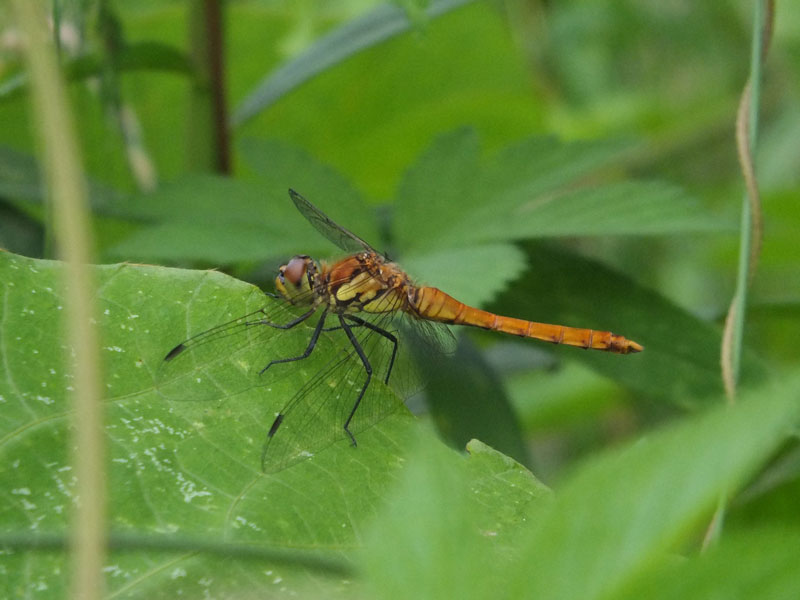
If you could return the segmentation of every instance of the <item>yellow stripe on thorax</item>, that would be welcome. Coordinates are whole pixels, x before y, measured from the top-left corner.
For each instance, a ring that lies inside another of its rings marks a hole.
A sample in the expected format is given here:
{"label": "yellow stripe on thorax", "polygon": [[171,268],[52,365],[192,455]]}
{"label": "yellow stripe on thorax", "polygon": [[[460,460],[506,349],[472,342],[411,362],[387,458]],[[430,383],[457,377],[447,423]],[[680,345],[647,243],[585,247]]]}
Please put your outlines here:
{"label": "yellow stripe on thorax", "polygon": [[374,297],[378,291],[382,290],[384,287],[381,283],[368,273],[364,272],[337,287],[335,292],[336,300],[343,303],[348,302],[358,295],[366,301]]}
{"label": "yellow stripe on thorax", "polygon": [[401,294],[397,290],[388,288],[385,284],[368,272],[363,272],[339,286],[335,293],[335,300],[340,303],[346,303],[357,297],[357,301],[349,307],[349,311],[355,312],[364,311],[374,313],[383,313],[399,309],[402,304]]}
{"label": "yellow stripe on thorax", "polygon": [[371,313],[384,313],[402,309],[403,303],[403,295],[401,291],[396,289],[386,289],[377,297],[373,300],[367,303],[362,305],[362,310]]}

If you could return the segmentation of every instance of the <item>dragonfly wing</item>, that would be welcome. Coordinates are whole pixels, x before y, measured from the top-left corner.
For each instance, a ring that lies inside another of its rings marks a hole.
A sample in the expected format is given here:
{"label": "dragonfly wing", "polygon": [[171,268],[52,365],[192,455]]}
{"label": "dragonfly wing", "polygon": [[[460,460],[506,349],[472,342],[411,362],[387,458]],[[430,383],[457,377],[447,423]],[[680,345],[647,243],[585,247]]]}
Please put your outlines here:
{"label": "dragonfly wing", "polygon": [[348,230],[340,226],[302,196],[290,188],[289,194],[298,210],[322,235],[341,249],[347,252],[359,252],[365,250],[377,253],[369,244]]}
{"label": "dragonfly wing", "polygon": [[[366,369],[352,345],[342,345],[327,365],[304,384],[277,415],[264,445],[262,456],[262,469],[268,473],[277,472],[314,455],[337,441],[350,439],[344,427],[353,410],[356,401],[367,380]],[[391,359],[393,345],[388,339],[371,329],[357,325],[350,328],[373,368],[373,375],[361,401],[349,425],[350,432],[358,439],[359,435],[393,412],[403,408],[402,399],[384,383]],[[344,344],[348,343],[344,331],[338,330],[329,333],[339,335]],[[385,315],[383,323],[391,321],[392,315]]]}
{"label": "dragonfly wing", "polygon": [[271,379],[260,371],[272,360],[284,356],[287,347],[301,347],[310,334],[308,328],[302,325],[289,329],[281,329],[275,325],[285,325],[298,317],[298,310],[281,300],[265,296],[265,306],[253,312],[198,334],[179,344],[163,357],[155,375],[156,391],[164,398],[170,400],[210,400],[224,398],[243,392],[254,387],[266,385]]}

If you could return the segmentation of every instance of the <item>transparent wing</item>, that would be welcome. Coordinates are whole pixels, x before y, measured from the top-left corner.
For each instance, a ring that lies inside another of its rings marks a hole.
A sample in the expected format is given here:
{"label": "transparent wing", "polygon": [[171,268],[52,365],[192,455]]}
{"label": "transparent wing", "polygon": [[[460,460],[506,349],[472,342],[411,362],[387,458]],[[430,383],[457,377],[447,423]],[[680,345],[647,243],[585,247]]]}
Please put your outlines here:
{"label": "transparent wing", "polygon": [[[272,365],[265,373],[263,369],[273,360],[300,356],[308,345],[321,311],[307,316],[306,325],[298,320],[305,315],[304,309],[293,306],[278,298],[267,297],[262,308],[199,334],[179,344],[165,355],[157,375],[157,391],[168,400],[210,400],[228,398],[253,388],[267,386],[281,380],[281,385],[270,389],[291,389],[296,380],[295,393],[287,398],[273,400],[271,405],[281,407],[278,426],[273,425],[263,447],[262,467],[265,472],[279,471],[317,453],[339,440],[350,440],[343,426],[353,412],[349,430],[355,437],[399,408],[402,400],[422,387],[417,364],[432,353],[447,352],[454,340],[446,325],[413,318],[398,310],[381,314],[360,313],[346,316],[346,322],[371,366],[373,375],[357,410],[353,413],[354,404],[367,382],[367,374],[363,363],[335,314],[328,314],[321,336],[308,359]],[[264,428],[272,422],[269,415],[264,414]],[[297,320],[296,327],[284,328]]]}
{"label": "transparent wing", "polygon": [[[268,473],[277,472],[318,453],[337,441],[351,445],[351,439],[343,427],[352,413],[348,429],[355,438],[390,414],[402,408],[402,399],[385,384],[392,348],[391,342],[383,336],[363,327],[351,329],[373,368],[373,374],[355,413],[355,404],[361,391],[367,383],[367,374],[362,361],[353,347],[337,351],[327,365],[303,385],[277,415],[263,448],[262,469]],[[346,338],[344,331],[336,331],[342,338]]]}
{"label": "transparent wing", "polygon": [[[267,385],[272,378],[260,372],[270,361],[296,349],[302,350],[310,334],[308,327],[299,326],[289,329],[282,328],[304,314],[303,310],[293,306],[280,299],[265,296],[265,305],[258,310],[200,333],[178,344],[162,359],[156,374],[156,391],[168,400],[213,400],[235,395],[258,386]],[[314,323],[314,315],[309,315],[309,321]]]}
{"label": "transparent wing", "polygon": [[[355,406],[361,391],[367,383],[367,374],[363,363],[354,347],[348,343],[345,332],[340,329],[335,314],[331,319],[343,347],[325,367],[304,384],[276,416],[262,452],[262,469],[268,473],[279,471],[316,454],[337,441],[353,443],[344,427],[352,413],[348,430],[358,440],[358,435],[401,407],[401,401],[420,389],[424,383],[420,378],[418,364],[430,353],[439,353],[452,347],[455,341],[448,328],[442,325],[410,318],[400,311],[376,315],[359,313],[355,321],[347,321],[357,341],[374,372],[359,404]],[[414,338],[411,344],[406,338],[410,335]]]}
{"label": "transparent wing", "polygon": [[290,188],[289,194],[300,213],[327,239],[346,252],[360,252],[365,250],[379,254],[366,242],[348,230],[338,225],[301,195]]}

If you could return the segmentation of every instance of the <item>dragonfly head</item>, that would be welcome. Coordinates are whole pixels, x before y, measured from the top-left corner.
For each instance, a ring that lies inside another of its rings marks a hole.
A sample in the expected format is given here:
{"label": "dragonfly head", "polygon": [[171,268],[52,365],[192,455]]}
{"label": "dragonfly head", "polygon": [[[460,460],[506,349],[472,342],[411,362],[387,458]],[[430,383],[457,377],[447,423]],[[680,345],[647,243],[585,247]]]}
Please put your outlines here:
{"label": "dragonfly head", "polygon": [[275,280],[276,289],[285,299],[293,304],[311,304],[314,299],[313,289],[318,270],[316,263],[307,255],[297,255],[286,264],[280,267],[278,275]]}

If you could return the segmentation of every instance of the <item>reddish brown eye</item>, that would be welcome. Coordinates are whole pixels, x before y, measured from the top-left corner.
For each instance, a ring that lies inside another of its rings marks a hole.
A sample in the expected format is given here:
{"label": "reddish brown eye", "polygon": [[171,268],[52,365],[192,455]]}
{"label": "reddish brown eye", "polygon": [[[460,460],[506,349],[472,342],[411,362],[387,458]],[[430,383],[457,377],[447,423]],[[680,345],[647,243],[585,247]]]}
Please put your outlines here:
{"label": "reddish brown eye", "polygon": [[293,257],[282,270],[281,272],[284,276],[286,280],[296,287],[300,285],[302,278],[306,272],[306,261],[305,257]]}

